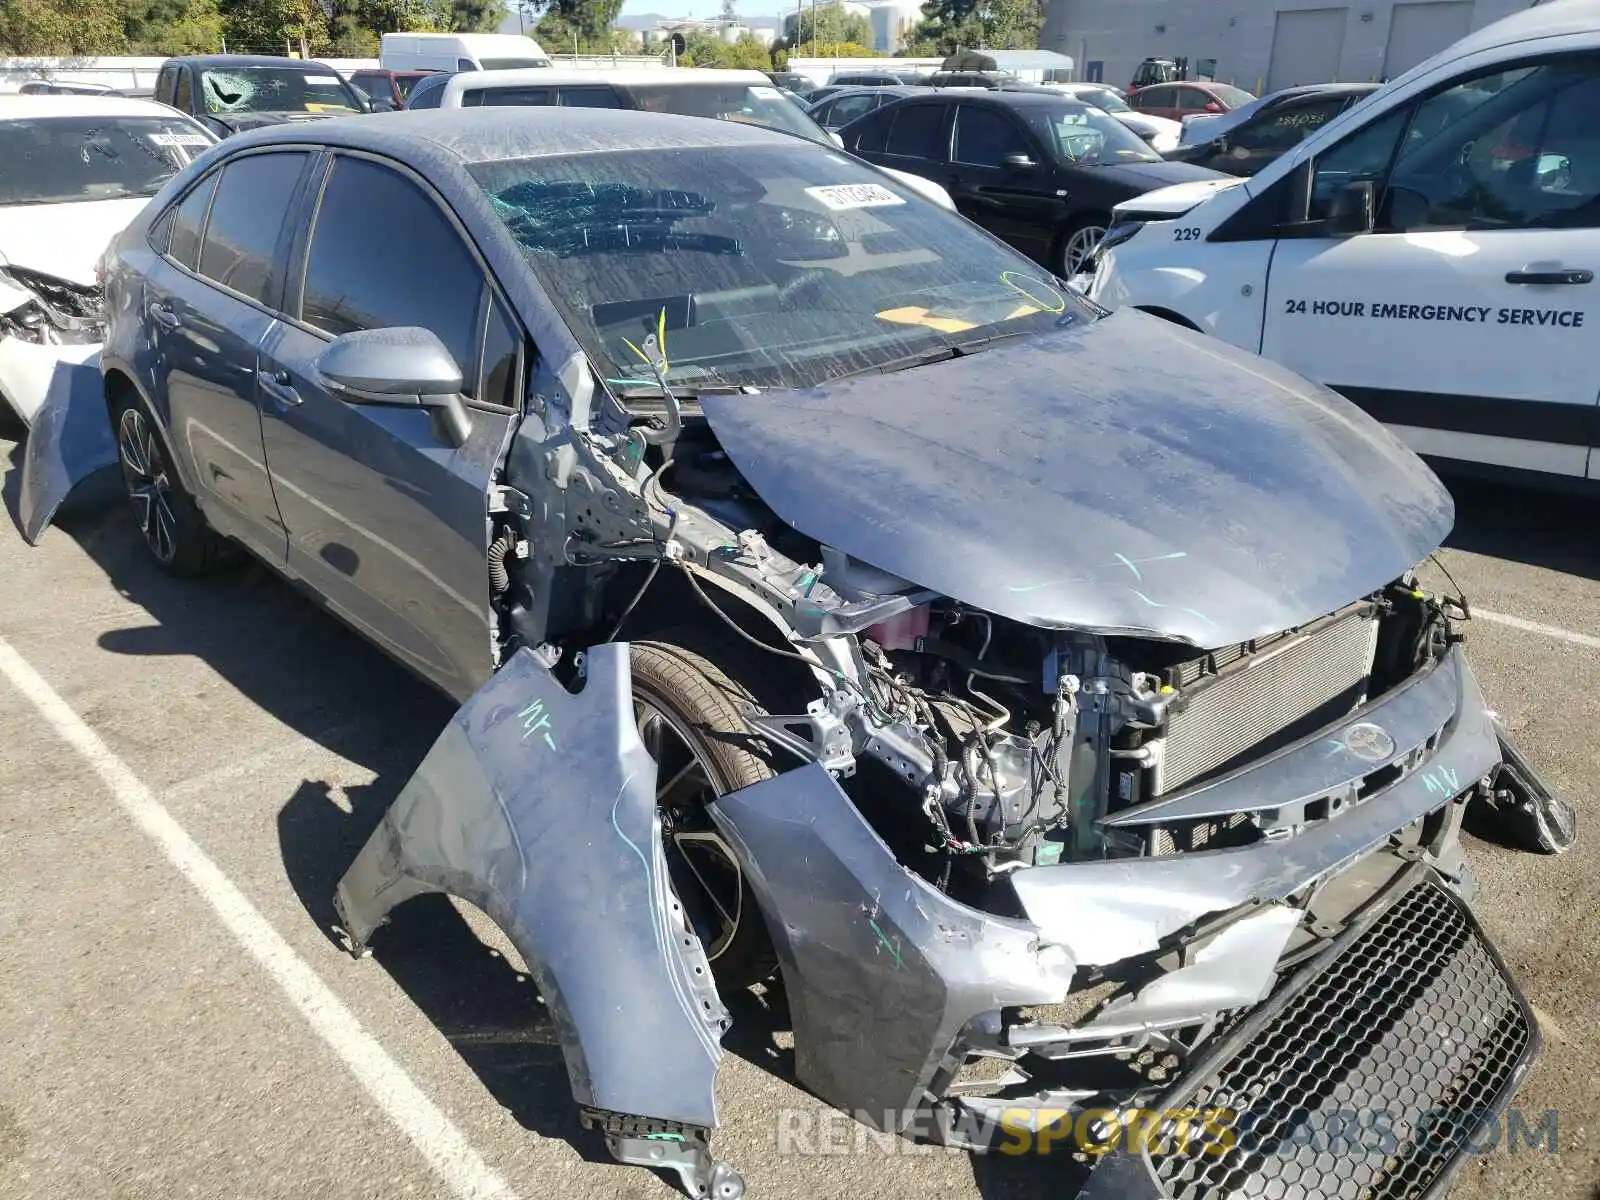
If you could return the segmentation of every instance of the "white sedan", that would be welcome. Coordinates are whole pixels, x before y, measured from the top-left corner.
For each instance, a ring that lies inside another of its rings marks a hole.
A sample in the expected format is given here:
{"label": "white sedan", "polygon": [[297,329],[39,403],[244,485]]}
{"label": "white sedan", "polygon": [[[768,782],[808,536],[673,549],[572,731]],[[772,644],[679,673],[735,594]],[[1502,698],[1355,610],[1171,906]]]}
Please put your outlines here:
{"label": "white sedan", "polygon": [[102,335],[101,290],[95,274],[96,262],[112,237],[130,222],[164,181],[218,139],[192,119],[153,101],[116,97],[68,95],[0,95],[0,285],[0,399],[25,423],[30,423],[52,387],[71,387],[75,376],[99,378],[95,361]]}

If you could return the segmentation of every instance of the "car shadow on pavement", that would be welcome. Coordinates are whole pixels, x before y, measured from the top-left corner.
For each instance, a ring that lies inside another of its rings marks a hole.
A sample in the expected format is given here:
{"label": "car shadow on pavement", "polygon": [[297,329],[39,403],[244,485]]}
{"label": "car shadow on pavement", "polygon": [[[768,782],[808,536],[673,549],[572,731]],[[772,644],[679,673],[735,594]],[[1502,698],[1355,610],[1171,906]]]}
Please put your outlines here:
{"label": "car shadow on pavement", "polygon": [[1542,491],[1462,477],[1446,480],[1456,503],[1456,521],[1446,547],[1591,579],[1600,579],[1600,543],[1594,532],[1600,525],[1600,499],[1583,494]]}
{"label": "car shadow on pavement", "polygon": [[[303,778],[278,812],[277,824],[284,871],[305,912],[327,940],[328,956],[313,955],[314,968],[330,980],[343,971],[384,969],[502,1104],[526,1129],[567,1142],[588,1161],[611,1162],[599,1135],[581,1129],[557,1037],[528,975],[473,927],[453,902],[439,895],[421,896],[394,909],[391,923],[373,935],[371,959],[353,963],[341,947],[332,900],[336,884],[449,720],[456,705],[384,655],[266,567],[250,562],[205,581],[175,580],[152,562],[120,502],[64,509],[57,532],[74,537],[122,596],[147,611],[150,623],[102,633],[99,646],[119,656],[195,656],[272,718],[357,768],[340,772],[368,777],[358,784]],[[723,1046],[782,1079],[793,1080],[792,1057],[773,1037],[787,1015],[770,1011],[753,992],[724,997],[735,1020]]]}

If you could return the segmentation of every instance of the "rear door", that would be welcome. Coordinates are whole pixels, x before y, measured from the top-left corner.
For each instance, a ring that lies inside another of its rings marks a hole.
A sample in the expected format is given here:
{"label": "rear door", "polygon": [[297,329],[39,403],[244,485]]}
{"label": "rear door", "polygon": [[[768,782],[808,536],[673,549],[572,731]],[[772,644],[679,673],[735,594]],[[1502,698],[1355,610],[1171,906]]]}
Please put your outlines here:
{"label": "rear door", "polygon": [[[267,462],[289,536],[288,565],[352,623],[449,693],[465,699],[492,671],[487,565],[487,490],[520,405],[524,336],[459,225],[428,184],[393,163],[351,153],[333,158],[304,238],[302,285],[286,297],[286,319],[274,327],[263,347],[262,369],[272,400],[264,405]],[[316,356],[340,332],[417,325],[436,333],[461,366],[472,430],[465,444],[455,448],[440,436],[426,410],[346,404],[326,390],[315,367]]]}
{"label": "rear door", "polygon": [[1359,128],[1312,163],[1310,218],[1324,217],[1341,185],[1364,180],[1376,183],[1380,199],[1375,231],[1339,239],[1316,235],[1280,240],[1272,260],[1262,353],[1342,391],[1391,426],[1418,451],[1439,457],[1579,477],[1588,474],[1600,388],[1600,358],[1592,350],[1600,318],[1600,96],[1600,57],[1564,55],[1475,74]]}
{"label": "rear door", "polygon": [[[941,100],[913,100],[893,106],[882,115],[888,119],[880,148],[865,152],[861,155],[880,165],[918,175],[940,183],[948,173],[949,127],[947,116],[953,106]],[[869,144],[869,139],[863,138],[863,145]]]}
{"label": "rear door", "polygon": [[[1043,262],[1053,239],[1056,221],[1064,209],[1054,193],[1050,158],[1032,134],[1008,109],[973,103],[957,104],[947,187],[960,213],[1031,257]],[[1007,157],[1025,155],[1033,166],[1008,165]]]}
{"label": "rear door", "polygon": [[145,316],[155,347],[157,405],[165,398],[164,417],[175,453],[187,464],[191,491],[210,521],[221,533],[241,539],[269,561],[282,565],[287,543],[264,463],[256,383],[257,347],[273,323],[282,294],[289,237],[285,216],[292,210],[310,155],[294,150],[239,154],[211,173],[184,197],[174,214],[166,257],[145,284]]}

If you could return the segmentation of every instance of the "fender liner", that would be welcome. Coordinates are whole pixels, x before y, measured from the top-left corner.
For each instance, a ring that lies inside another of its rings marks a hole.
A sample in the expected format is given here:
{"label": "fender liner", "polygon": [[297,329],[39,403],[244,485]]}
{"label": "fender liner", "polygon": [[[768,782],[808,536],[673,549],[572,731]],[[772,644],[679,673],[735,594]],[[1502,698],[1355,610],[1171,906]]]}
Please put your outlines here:
{"label": "fender liner", "polygon": [[556,1027],[575,1100],[584,1107],[707,1128],[717,1125],[714,1081],[728,1019],[702,949],[670,888],[656,807],[657,767],[640,740],[633,714],[628,644],[614,642],[589,651],[584,690],[571,694],[529,649],[520,650],[459,709],[338,885],[334,906],[357,953],[395,905],[424,892],[448,893],[477,905],[502,929],[521,954]]}

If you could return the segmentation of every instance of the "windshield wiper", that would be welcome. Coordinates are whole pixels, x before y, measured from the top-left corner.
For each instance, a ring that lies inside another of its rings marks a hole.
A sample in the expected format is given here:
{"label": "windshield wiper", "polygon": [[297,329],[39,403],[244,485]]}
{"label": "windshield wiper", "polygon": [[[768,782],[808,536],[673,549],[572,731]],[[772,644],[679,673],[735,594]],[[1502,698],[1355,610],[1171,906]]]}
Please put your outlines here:
{"label": "windshield wiper", "polygon": [[[670,385],[674,396],[680,399],[692,399],[700,396],[717,395],[757,394],[760,390],[748,385],[728,384],[698,384],[686,383],[680,386],[676,384]],[[664,398],[663,390],[657,385],[646,385],[612,386],[613,394],[621,400]]]}

